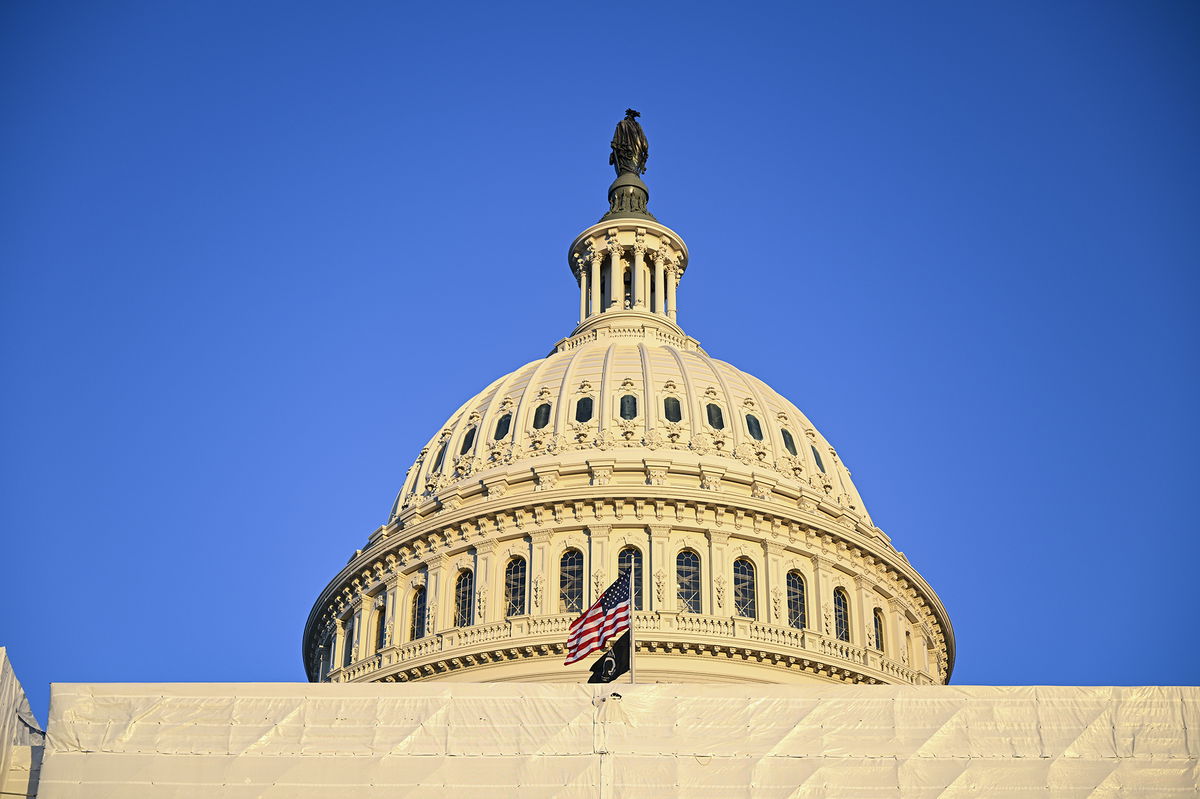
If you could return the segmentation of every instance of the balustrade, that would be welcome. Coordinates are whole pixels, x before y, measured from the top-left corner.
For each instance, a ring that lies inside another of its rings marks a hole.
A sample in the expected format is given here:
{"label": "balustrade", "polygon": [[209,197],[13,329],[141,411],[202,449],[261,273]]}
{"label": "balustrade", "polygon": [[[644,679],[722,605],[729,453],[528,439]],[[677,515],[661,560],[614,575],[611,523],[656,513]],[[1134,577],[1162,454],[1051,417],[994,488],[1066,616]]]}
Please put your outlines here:
{"label": "balustrade", "polygon": [[[635,638],[653,637],[670,639],[681,633],[699,638],[739,639],[757,642],[771,648],[778,647],[810,653],[832,662],[841,661],[878,671],[891,680],[912,684],[921,683],[926,678],[918,672],[877,653],[872,657],[862,648],[821,634],[815,631],[749,620],[698,614],[641,611],[634,614]],[[329,676],[330,682],[350,682],[389,666],[423,660],[445,653],[469,657],[467,649],[496,642],[505,642],[519,646],[532,639],[565,640],[568,628],[577,614],[522,617],[518,623],[511,619],[432,634],[418,640],[386,648],[371,656],[334,671]]]}

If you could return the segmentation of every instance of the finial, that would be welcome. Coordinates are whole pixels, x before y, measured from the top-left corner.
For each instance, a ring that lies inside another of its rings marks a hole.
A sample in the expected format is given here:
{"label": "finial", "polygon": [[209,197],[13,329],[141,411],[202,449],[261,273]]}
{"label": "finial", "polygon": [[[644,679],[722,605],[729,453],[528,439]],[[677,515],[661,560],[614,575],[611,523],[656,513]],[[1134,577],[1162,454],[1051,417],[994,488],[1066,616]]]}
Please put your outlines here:
{"label": "finial", "polygon": [[624,174],[642,175],[645,171],[648,154],[648,143],[644,132],[637,118],[641,114],[633,109],[626,109],[625,118],[617,124],[611,145],[610,164],[614,166],[618,178]]}

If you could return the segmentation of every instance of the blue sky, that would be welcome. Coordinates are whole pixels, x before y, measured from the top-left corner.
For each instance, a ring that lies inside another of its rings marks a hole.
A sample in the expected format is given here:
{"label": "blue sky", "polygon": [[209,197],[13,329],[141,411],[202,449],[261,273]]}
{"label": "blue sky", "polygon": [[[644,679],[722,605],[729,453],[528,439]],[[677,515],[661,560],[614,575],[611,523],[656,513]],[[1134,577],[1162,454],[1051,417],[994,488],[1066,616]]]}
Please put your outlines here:
{"label": "blue sky", "polygon": [[0,636],[42,719],[50,681],[301,681],[300,632],[312,599],[385,516],[410,460],[448,414],[492,379],[544,354],[572,328],[578,303],[564,254],[573,236],[605,212],[608,137],[626,107],[638,108],[650,139],[651,210],[686,238],[693,258],[680,290],[681,324],[714,355],[764,379],[805,411],[845,458],[876,521],[939,592],[955,624],[959,655],[953,682],[975,684],[1193,684],[1200,681],[1195,630],[1197,435],[1197,272],[1200,244],[1200,9],[1193,3],[520,4],[6,2],[0,12],[0,159],[0,314],[3,613]]}

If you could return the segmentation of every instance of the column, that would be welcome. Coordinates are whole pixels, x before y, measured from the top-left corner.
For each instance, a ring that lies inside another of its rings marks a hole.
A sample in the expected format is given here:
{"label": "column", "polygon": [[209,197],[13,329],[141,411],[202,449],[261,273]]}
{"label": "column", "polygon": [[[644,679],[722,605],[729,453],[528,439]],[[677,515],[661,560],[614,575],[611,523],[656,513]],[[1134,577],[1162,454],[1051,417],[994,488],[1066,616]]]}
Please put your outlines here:
{"label": "column", "polygon": [[483,624],[498,618],[502,618],[503,608],[497,609],[503,602],[503,588],[495,577],[494,556],[498,543],[494,541],[482,542],[476,546],[475,587],[475,624]]}
{"label": "column", "polygon": [[448,559],[444,554],[431,560],[427,567],[426,592],[426,635],[431,635],[439,630],[449,626],[449,621],[453,613],[452,607],[447,616],[443,608],[443,604],[453,604],[449,602],[442,603],[443,577]]}
{"label": "column", "polygon": [[387,630],[386,643],[388,647],[396,647],[400,640],[401,626],[400,604],[402,599],[400,587],[400,579],[398,575],[392,577],[387,580],[385,598],[386,606],[385,610],[388,615],[386,626]]}
{"label": "column", "polygon": [[331,644],[333,651],[330,661],[331,666],[329,672],[341,668],[343,658],[343,652],[346,645],[345,627],[342,618],[339,617],[334,620],[335,628],[335,632]]}
{"label": "column", "polygon": [[765,566],[763,577],[764,595],[768,601],[769,614],[762,614],[772,624],[787,626],[787,601],[786,580],[783,573],[783,561],[784,547],[778,543],[770,542],[764,542]]}
{"label": "column", "polygon": [[364,636],[362,636],[362,627],[366,626],[368,611],[368,606],[366,601],[366,597],[359,594],[359,609],[354,615],[354,628],[350,643],[350,650],[353,654],[350,657],[350,662],[355,663],[362,659],[362,641],[364,641]]}
{"label": "column", "polygon": [[654,298],[652,312],[660,314],[665,313],[664,308],[665,286],[664,274],[665,268],[665,256],[661,251],[656,253],[654,271]]}
{"label": "column", "polygon": [[[611,525],[596,524],[587,526],[588,552],[586,561],[590,570],[587,576],[588,587],[585,593],[588,598],[585,607],[595,601],[615,577],[615,570],[610,570],[609,564],[610,556],[610,538],[612,531]],[[610,558],[615,561],[615,557]]]}
{"label": "column", "polygon": [[579,285],[580,289],[579,312],[579,322],[581,323],[586,319],[588,311],[588,278],[586,266],[581,263],[579,266]]}
{"label": "column", "polygon": [[650,525],[650,544],[647,556],[644,561],[646,601],[644,606],[647,610],[662,611],[676,611],[676,580],[675,565],[669,546],[669,527],[665,525]]}
{"label": "column", "polygon": [[636,308],[645,308],[647,304],[645,298],[645,274],[644,260],[645,248],[641,245],[636,245],[634,249],[634,258],[632,288],[633,298],[632,306]]}
{"label": "column", "polygon": [[602,308],[601,283],[601,269],[603,255],[599,252],[593,252],[591,259],[589,269],[590,287],[590,302],[589,315],[593,316],[601,312]]}
{"label": "column", "polygon": [[865,649],[871,649],[867,644],[867,629],[873,630],[873,611],[875,606],[873,597],[878,596],[866,586],[862,577],[856,575],[853,579],[855,588],[852,594],[852,603],[851,614],[852,620],[851,633],[852,643]]}
{"label": "column", "polygon": [[707,612],[720,617],[733,617],[732,571],[727,557],[728,533],[723,531],[709,530],[708,534],[710,545],[709,560],[709,575],[708,584],[712,586]]}
{"label": "column", "polygon": [[531,554],[529,566],[530,592],[530,615],[543,615],[557,613],[557,585],[550,583],[554,572],[552,565],[552,554],[548,548],[552,534],[550,530],[539,530],[531,533]]}
{"label": "column", "polygon": [[[892,597],[888,602],[888,608],[890,612],[886,615],[888,629],[884,630],[887,637],[887,656],[897,662],[903,663],[906,650],[906,640],[904,634],[907,628],[907,620],[903,613],[901,602]],[[911,668],[911,656],[907,665]]]}
{"label": "column", "polygon": [[666,277],[667,289],[667,314],[672,321],[676,320],[677,316],[676,293],[679,280],[679,274],[673,266],[668,272]]}
{"label": "column", "polygon": [[814,561],[812,593],[809,602],[809,607],[813,617],[809,623],[810,627],[825,636],[832,639],[836,637],[833,606],[833,592],[835,587],[833,577],[833,573],[828,560],[818,556]]}
{"label": "column", "polygon": [[609,298],[609,309],[619,310],[623,307],[624,291],[624,262],[621,256],[621,247],[614,246],[610,249]]}

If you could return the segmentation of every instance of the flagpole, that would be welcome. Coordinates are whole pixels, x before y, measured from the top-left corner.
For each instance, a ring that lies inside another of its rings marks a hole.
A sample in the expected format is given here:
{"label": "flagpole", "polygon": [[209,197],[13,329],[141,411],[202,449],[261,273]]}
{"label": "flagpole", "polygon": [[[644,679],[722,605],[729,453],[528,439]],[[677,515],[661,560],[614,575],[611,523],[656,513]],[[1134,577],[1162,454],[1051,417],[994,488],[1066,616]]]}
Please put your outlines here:
{"label": "flagpole", "polygon": [[634,631],[634,612],[633,614],[634,603],[633,590],[631,586],[630,595],[629,614],[630,612],[629,625],[630,649],[629,654],[630,676],[630,684],[636,684],[635,671],[635,653],[636,645]]}

